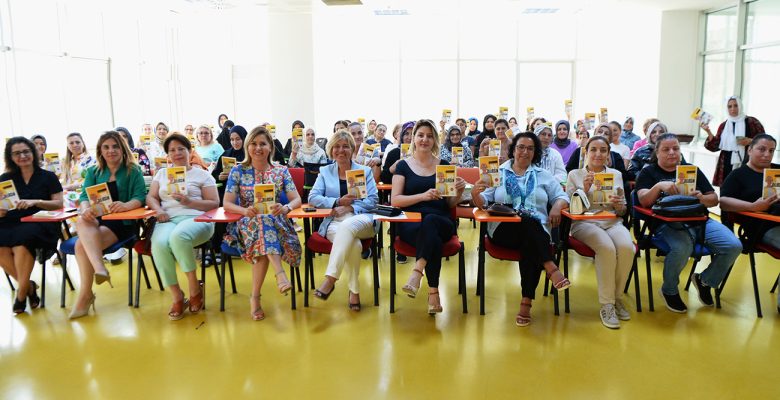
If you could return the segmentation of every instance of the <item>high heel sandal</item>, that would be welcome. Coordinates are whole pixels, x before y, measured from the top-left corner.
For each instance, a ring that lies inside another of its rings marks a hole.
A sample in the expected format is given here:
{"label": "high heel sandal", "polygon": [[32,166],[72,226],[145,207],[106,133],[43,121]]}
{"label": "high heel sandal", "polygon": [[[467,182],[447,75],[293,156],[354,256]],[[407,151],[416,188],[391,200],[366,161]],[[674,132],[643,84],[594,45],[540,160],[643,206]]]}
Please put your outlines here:
{"label": "high heel sandal", "polygon": [[335,281],[329,292],[324,292],[318,288],[314,290],[313,296],[316,298],[324,301],[328,300],[328,299],[335,289]]}
{"label": "high heel sandal", "polygon": [[107,269],[105,273],[97,272],[97,270],[94,274],[95,284],[100,285],[105,282],[108,282],[111,288],[113,288],[113,283],[112,285],[111,278],[110,274]]}
{"label": "high heel sandal", "polygon": [[348,306],[351,311],[355,311],[357,312],[361,311],[361,304],[359,298],[357,303],[352,303],[350,299],[352,294],[359,296],[359,294],[354,293],[350,291],[349,290],[348,301]]}
{"label": "high heel sandal", "polygon": [[21,300],[17,298],[15,298],[12,308],[12,309],[15,314],[20,314],[25,312],[26,310],[27,302],[27,298],[26,297]]}
{"label": "high heel sandal", "polygon": [[260,321],[264,319],[265,319],[265,315],[261,305],[259,304],[261,295],[256,295],[258,296],[250,296],[250,306],[252,305],[251,302],[252,299],[256,299],[258,303],[258,306],[252,310],[251,316],[254,321]]}
{"label": "high heel sandal", "polygon": [[[547,273],[547,277],[552,283],[552,285],[556,290],[561,291],[569,288],[572,284],[563,274],[557,267],[552,273]],[[551,277],[558,275],[561,277],[558,281],[554,281]]]}
{"label": "high heel sandal", "polygon": [[182,299],[179,301],[174,301],[171,306],[168,316],[171,321],[177,321],[183,319],[184,315],[185,308],[189,306],[189,300],[184,297],[184,292],[180,289]]}
{"label": "high heel sandal", "polygon": [[69,319],[75,319],[83,317],[87,315],[88,315],[89,310],[90,306],[92,307],[96,314],[95,302],[96,296],[93,292],[91,298],[89,301],[86,308],[82,310],[79,310],[74,307],[72,311],[69,316]]}
{"label": "high heel sandal", "polygon": [[27,296],[29,300],[30,305],[31,309],[35,309],[40,306],[41,300],[37,293],[38,286],[37,283],[31,280],[30,285]]}
{"label": "high heel sandal", "polygon": [[[416,287],[410,284],[413,276],[410,276],[409,281],[402,287],[402,291],[406,293],[410,298],[415,298],[420,287],[420,284]],[[413,273],[416,272],[420,274],[420,280],[421,282],[423,275],[424,277],[423,271],[420,270],[416,268],[413,268]]]}
{"label": "high heel sandal", "polygon": [[204,293],[205,289],[202,281],[199,281],[199,286],[200,290],[198,294],[190,297],[188,303],[189,301],[189,310],[192,314],[196,314],[203,309],[204,305]]}
{"label": "high heel sandal", "polygon": [[[292,288],[290,281],[286,278],[285,271],[281,270],[283,271],[278,272],[275,274],[277,281],[277,285],[279,292],[283,295],[287,295],[288,293]],[[283,275],[284,277],[284,281],[279,281],[279,275]]]}
{"label": "high heel sandal", "polygon": [[[520,327],[525,327],[531,324],[531,320],[530,310],[533,304],[529,302],[521,302],[520,310],[516,316],[516,325]],[[524,314],[524,306],[526,311]]]}
{"label": "high heel sandal", "polygon": [[439,298],[439,303],[438,305],[434,304],[430,304],[430,297],[433,295],[439,296],[439,292],[437,291],[435,292],[429,292],[428,297],[429,297],[428,312],[429,315],[434,315],[437,313],[441,313],[443,312],[443,308],[441,304],[441,300]]}

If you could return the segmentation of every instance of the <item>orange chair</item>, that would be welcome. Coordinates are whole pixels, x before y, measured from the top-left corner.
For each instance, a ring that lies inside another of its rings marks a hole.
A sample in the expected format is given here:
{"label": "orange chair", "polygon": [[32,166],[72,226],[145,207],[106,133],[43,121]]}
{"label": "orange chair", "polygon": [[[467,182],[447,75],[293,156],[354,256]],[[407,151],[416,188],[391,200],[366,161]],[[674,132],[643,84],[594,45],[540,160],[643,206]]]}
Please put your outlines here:
{"label": "orange chair", "polygon": [[[462,178],[468,183],[474,185],[480,178],[479,168],[457,168],[457,175]],[[474,219],[472,210],[473,206],[469,205],[458,205],[456,209],[456,215],[458,219],[463,218],[472,220],[472,226],[476,229],[476,222]]]}

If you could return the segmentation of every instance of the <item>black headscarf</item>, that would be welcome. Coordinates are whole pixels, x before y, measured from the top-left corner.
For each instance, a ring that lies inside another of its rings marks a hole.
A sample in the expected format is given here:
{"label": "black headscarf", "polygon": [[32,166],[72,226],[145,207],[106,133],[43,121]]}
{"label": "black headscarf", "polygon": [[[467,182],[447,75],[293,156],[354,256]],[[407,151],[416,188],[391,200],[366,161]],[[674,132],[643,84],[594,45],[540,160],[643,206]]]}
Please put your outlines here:
{"label": "black headscarf", "polygon": [[220,119],[224,116],[226,119],[226,121],[229,120],[228,116],[225,114],[220,114],[218,117],[218,125],[220,129],[222,129],[224,128],[222,124],[220,123]]}
{"label": "black headscarf", "polygon": [[[213,171],[212,170],[212,175],[214,179],[219,180],[219,175],[223,172],[222,161],[222,157],[231,157],[236,158],[236,161],[239,162],[243,161],[245,157],[244,146],[242,145],[240,149],[234,149],[228,141],[229,147],[225,151],[219,158]],[[246,140],[247,132],[241,125],[236,125],[231,128],[227,135],[229,141],[230,134],[236,133],[242,138],[242,142]],[[227,126],[227,120],[225,124]]]}
{"label": "black headscarf", "polygon": [[134,149],[134,142],[132,137],[128,129],[124,127],[117,127],[116,126],[115,131],[124,133],[128,144],[130,149]]}
{"label": "black headscarf", "polygon": [[232,148],[230,141],[230,136],[231,128],[233,128],[235,124],[230,120],[226,120],[219,135],[217,136],[216,140],[226,151]]}

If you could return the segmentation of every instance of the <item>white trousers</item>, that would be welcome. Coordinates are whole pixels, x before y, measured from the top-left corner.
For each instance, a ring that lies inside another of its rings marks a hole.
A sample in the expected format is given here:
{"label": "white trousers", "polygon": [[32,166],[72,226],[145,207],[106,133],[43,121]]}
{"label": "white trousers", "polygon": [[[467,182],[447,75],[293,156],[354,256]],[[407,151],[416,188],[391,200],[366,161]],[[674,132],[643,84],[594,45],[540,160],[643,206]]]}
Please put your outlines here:
{"label": "white trousers", "polygon": [[361,214],[359,215],[346,215],[341,218],[335,219],[328,225],[327,239],[332,242],[332,249],[325,275],[338,279],[345,267],[350,275],[348,284],[350,292],[359,294],[359,273],[362,249],[361,239],[367,239],[373,237],[374,233],[373,218],[372,214]]}
{"label": "white trousers", "polygon": [[624,287],[632,266],[635,250],[629,231],[621,224],[617,223],[606,230],[593,223],[581,222],[575,224],[572,228],[572,236],[583,242],[595,251],[595,264],[597,275],[599,302],[603,304],[614,304],[616,300],[622,299]]}

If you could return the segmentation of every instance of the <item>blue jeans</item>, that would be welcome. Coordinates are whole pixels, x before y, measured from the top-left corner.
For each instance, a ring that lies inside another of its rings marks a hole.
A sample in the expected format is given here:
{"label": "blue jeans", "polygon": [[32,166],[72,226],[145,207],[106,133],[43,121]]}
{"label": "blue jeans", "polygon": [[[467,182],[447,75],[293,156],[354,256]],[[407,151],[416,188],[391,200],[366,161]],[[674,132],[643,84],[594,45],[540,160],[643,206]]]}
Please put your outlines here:
{"label": "blue jeans", "polygon": [[[670,250],[665,259],[664,265],[662,293],[669,295],[678,294],[679,276],[693,252],[696,240],[701,233],[701,227],[697,227],[685,229],[681,223],[662,224],[656,233],[668,243]],[[736,236],[719,222],[711,219],[706,221],[704,244],[710,251],[712,255],[712,261],[701,275],[702,282],[706,285],[714,288],[718,286],[725,276],[742,250],[742,244]]]}

